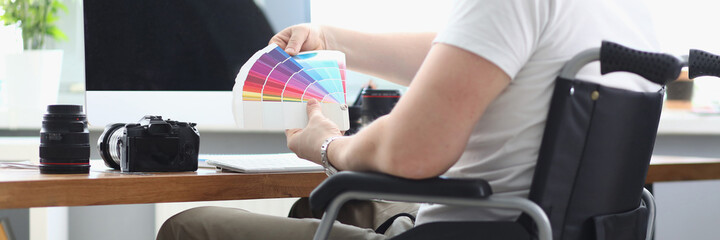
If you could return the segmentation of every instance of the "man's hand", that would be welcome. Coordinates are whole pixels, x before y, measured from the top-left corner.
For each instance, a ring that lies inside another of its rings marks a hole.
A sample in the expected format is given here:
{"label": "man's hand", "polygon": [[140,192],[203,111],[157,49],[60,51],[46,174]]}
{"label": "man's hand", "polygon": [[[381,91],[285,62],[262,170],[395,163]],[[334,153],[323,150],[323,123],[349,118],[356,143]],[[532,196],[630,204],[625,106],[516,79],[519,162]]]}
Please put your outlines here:
{"label": "man's hand", "polygon": [[324,140],[330,137],[337,136],[341,136],[342,134],[337,125],[323,115],[321,111],[321,105],[317,100],[312,99],[307,102],[308,125],[303,129],[290,129],[286,130],[287,142],[288,148],[294,152],[295,152],[298,157],[312,161],[321,164],[321,159],[320,148]]}
{"label": "man's hand", "polygon": [[271,38],[270,43],[276,43],[279,47],[284,49],[289,55],[296,55],[301,51],[324,50],[328,49],[324,33],[319,26],[308,24],[299,24],[284,29]]}

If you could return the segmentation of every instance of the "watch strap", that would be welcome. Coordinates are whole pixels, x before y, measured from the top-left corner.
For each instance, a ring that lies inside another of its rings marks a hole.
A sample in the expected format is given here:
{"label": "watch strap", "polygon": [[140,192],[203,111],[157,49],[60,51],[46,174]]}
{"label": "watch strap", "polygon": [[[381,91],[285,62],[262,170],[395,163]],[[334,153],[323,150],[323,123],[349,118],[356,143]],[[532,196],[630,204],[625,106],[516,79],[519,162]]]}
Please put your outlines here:
{"label": "watch strap", "polygon": [[338,171],[329,161],[327,151],[330,144],[331,143],[335,140],[344,136],[334,136],[326,139],[325,140],[321,146],[321,161],[327,175],[331,176],[337,173]]}

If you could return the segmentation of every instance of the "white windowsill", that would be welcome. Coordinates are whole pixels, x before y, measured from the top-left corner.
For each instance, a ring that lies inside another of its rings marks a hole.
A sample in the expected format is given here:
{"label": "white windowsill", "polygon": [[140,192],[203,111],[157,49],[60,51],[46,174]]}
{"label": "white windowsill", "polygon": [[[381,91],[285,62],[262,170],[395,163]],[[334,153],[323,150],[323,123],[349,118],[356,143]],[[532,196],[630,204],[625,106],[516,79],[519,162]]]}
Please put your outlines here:
{"label": "white windowsill", "polygon": [[658,132],[659,135],[720,135],[720,115],[715,114],[711,115],[701,114],[684,111],[671,110],[665,109],[661,117]]}
{"label": "white windowsill", "polygon": [[[664,109],[661,117],[657,135],[720,135],[720,115],[707,115],[688,112]],[[233,127],[198,126],[200,132],[215,132],[260,133],[282,133],[282,130],[245,129]],[[25,122],[18,126],[9,126],[8,119],[0,114],[0,130],[26,130],[39,131],[41,122],[41,119],[30,122]],[[100,131],[105,127],[91,125],[90,129]]]}

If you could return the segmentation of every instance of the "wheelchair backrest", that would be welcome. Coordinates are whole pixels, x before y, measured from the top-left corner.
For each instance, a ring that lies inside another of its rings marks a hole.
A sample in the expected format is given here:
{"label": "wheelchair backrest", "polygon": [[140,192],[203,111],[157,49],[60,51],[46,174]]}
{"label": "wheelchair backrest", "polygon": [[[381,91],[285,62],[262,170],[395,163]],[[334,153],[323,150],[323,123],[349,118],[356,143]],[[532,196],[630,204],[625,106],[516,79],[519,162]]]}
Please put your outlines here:
{"label": "wheelchair backrest", "polygon": [[[608,42],[604,42],[594,58],[591,50],[574,59],[581,63],[571,61],[557,78],[529,198],[540,205],[548,215],[552,226],[554,239],[598,239],[598,236],[611,234],[619,227],[637,227],[638,233],[644,235],[645,226],[641,224],[643,216],[648,218],[639,203],[652,153],[663,102],[664,89],[658,92],[637,92],[609,87],[576,79],[575,74],[579,68],[591,61],[600,60],[602,74],[617,71],[633,72],[653,82],[663,85],[677,78],[682,66],[681,61],[671,55],[641,52]],[[577,68],[568,73],[567,68]]]}

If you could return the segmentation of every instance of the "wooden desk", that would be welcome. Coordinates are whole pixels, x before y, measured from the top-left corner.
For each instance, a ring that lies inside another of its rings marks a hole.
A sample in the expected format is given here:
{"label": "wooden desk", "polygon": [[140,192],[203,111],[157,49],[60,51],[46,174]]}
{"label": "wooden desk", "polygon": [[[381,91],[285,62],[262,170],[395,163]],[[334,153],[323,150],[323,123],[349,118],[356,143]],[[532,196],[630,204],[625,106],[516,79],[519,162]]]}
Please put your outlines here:
{"label": "wooden desk", "polygon": [[646,180],[646,183],[660,182],[677,181],[705,180],[720,179],[720,159],[684,157],[662,156],[653,156]]}
{"label": "wooden desk", "polygon": [[296,197],[308,196],[311,191],[327,177],[323,172],[302,173],[246,174],[224,172],[208,169],[200,169],[196,172],[174,173],[122,173],[104,168],[101,163],[93,161],[91,172],[87,174],[39,174],[39,170],[0,169],[0,209],[57,206],[77,206],[123,204],[199,201]]}
{"label": "wooden desk", "polygon": [[[260,174],[247,174],[220,172],[208,169],[200,169],[196,172],[178,173],[153,173],[125,174],[105,169],[100,162],[92,162],[94,167],[89,174],[55,175],[42,175],[36,170],[0,170],[0,209],[57,206],[76,206],[147,203],[201,201],[296,197],[308,196],[311,191],[327,177],[322,172],[306,173]],[[646,183],[673,181],[720,179],[720,159],[714,159],[654,156],[648,174]]]}

